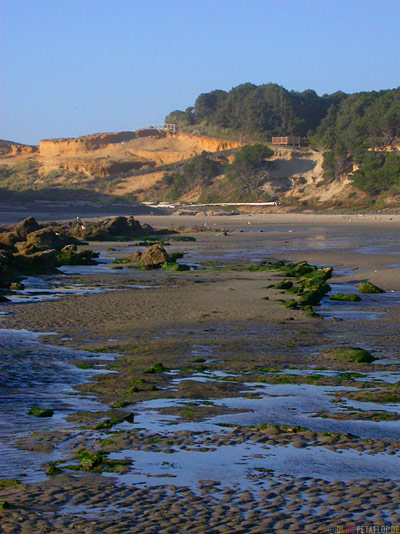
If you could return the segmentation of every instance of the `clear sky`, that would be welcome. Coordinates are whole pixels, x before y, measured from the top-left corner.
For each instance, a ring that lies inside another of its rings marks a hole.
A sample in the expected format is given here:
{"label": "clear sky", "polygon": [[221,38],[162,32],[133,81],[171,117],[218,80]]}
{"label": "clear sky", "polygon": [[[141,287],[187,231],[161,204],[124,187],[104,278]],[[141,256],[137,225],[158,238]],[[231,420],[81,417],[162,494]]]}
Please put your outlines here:
{"label": "clear sky", "polygon": [[398,87],[400,83],[400,0],[0,0],[0,138],[34,144],[42,138],[71,137],[102,131],[132,130],[137,127],[162,122],[168,112],[192,106],[198,94],[216,89],[228,90],[244,81],[259,84],[273,82],[298,92],[310,88],[321,94],[342,90],[349,93]]}

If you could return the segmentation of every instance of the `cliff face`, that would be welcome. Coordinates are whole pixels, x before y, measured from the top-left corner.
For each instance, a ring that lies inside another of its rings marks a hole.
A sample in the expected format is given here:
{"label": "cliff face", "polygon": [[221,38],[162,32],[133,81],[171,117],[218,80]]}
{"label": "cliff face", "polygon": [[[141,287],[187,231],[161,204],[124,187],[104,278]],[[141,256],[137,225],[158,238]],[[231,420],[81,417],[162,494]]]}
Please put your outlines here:
{"label": "cliff face", "polygon": [[110,144],[120,143],[135,138],[135,134],[132,132],[119,132],[115,133],[102,133],[89,135],[76,138],[65,138],[41,140],[39,143],[39,153],[44,158],[51,158],[55,156],[77,156],[89,153],[95,150],[106,147]]}
{"label": "cliff face", "polygon": [[[4,157],[0,157],[0,162],[11,166],[13,161],[20,162],[25,160],[36,167],[37,171],[31,178],[33,187],[60,187],[81,186],[96,190],[104,185],[106,178],[107,192],[115,195],[134,194],[138,200],[153,199],[157,200],[168,196],[168,187],[163,180],[165,165],[178,164],[204,151],[215,154],[225,150],[222,161],[231,161],[233,155],[228,151],[240,147],[240,142],[207,136],[198,136],[187,132],[179,131],[174,134],[154,129],[149,129],[136,132],[99,133],[75,138],[66,138],[41,140],[38,147],[33,147],[3,142]],[[304,151],[283,147],[276,150],[272,165],[260,190],[281,198],[319,196],[323,191],[316,186],[322,175],[322,154],[312,150]],[[198,185],[185,193],[181,200],[197,201],[204,192]],[[51,182],[49,179],[51,171],[59,171],[51,174]],[[72,171],[68,175],[63,171]],[[221,188],[225,187],[222,181]]]}
{"label": "cliff face", "polygon": [[203,151],[213,152],[233,148],[239,145],[239,142],[221,140],[209,137],[199,137],[183,132],[172,134],[158,130],[149,129],[134,132],[101,133],[75,138],[50,139],[40,141],[38,152],[38,159],[41,165],[41,173],[45,174],[52,170],[60,168],[76,172],[81,172],[92,177],[104,177],[136,170],[142,167],[153,168],[161,165],[173,163],[187,159]]}
{"label": "cliff face", "polygon": [[75,138],[65,138],[41,140],[38,148],[40,156],[45,159],[57,157],[64,157],[97,156],[99,150],[107,149],[108,155],[124,153],[129,153],[133,156],[141,154],[146,155],[157,155],[159,159],[163,157],[170,162],[186,159],[195,153],[203,151],[214,152],[239,147],[239,142],[208,137],[200,137],[184,132],[172,134],[158,130],[144,130],[137,133],[131,132],[101,133]]}
{"label": "cliff face", "polygon": [[[208,137],[202,137],[183,132],[172,134],[158,129],[148,129],[135,132],[100,133],[73,138],[42,139],[37,147],[4,141],[0,141],[0,163],[8,166],[26,161],[32,166],[36,166],[38,175],[34,183],[39,186],[46,182],[48,173],[60,170],[59,177],[53,173],[52,180],[59,186],[73,183],[74,177],[65,178],[63,170],[81,174],[75,180],[80,182],[91,181],[91,187],[97,188],[93,180],[100,178],[110,178],[124,174],[134,173],[143,168],[148,172],[162,165],[171,164],[186,160],[204,151],[213,152],[239,147],[239,142]],[[148,189],[155,181],[149,175],[149,181],[144,177],[140,181],[142,189]],[[136,189],[137,185],[131,187],[128,182],[122,189],[129,192]],[[132,180],[137,183],[137,175]]]}
{"label": "cliff face", "polygon": [[[206,151],[223,164],[233,160],[233,150],[240,146],[239,142],[206,136],[197,136],[187,132],[180,131],[174,134],[153,129],[130,132],[101,133],[74,138],[49,139],[41,141],[38,147],[4,141],[0,141],[0,165],[15,166],[16,189],[64,188],[77,187],[114,195],[134,195],[137,200],[161,200],[169,198],[169,187],[164,179],[164,172],[180,172],[180,163]],[[363,199],[365,195],[351,186],[351,176],[329,181],[323,180],[323,152],[309,148],[273,147],[275,152],[270,165],[263,175],[254,192],[255,198],[266,193],[289,205],[346,205]],[[195,186],[186,188],[181,200],[197,201],[201,198],[212,198],[214,192],[228,201],[232,185],[222,174],[207,186]],[[7,177],[6,187],[14,187]],[[391,200],[389,196],[384,201],[388,206]],[[27,169],[26,175],[17,175]]]}
{"label": "cliff face", "polygon": [[32,154],[38,151],[38,147],[30,145],[26,145],[18,143],[2,140],[0,140],[0,156],[8,156],[23,155]]}

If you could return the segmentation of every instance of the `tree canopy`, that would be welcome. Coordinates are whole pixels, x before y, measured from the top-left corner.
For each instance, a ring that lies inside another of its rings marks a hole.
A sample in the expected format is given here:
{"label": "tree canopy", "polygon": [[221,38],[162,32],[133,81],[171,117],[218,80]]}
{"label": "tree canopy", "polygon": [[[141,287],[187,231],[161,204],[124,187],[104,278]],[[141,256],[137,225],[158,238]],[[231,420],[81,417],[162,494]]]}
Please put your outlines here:
{"label": "tree canopy", "polygon": [[189,108],[184,112],[174,111],[166,117],[166,122],[175,122],[182,127],[191,124],[239,131],[245,134],[262,134],[267,137],[273,135],[299,135],[304,136],[311,129],[315,129],[325,115],[332,102],[329,98],[318,96],[314,90],[307,90],[301,93],[287,90],[281,86],[271,83],[258,86],[250,83],[245,83],[233,88],[228,92],[220,90],[214,90],[208,93],[200,94],[196,100],[193,108]]}
{"label": "tree canopy", "polygon": [[[380,147],[384,147],[400,136],[400,88],[349,94],[339,91],[319,96],[311,88],[302,92],[289,91],[283,87],[272,83],[259,85],[244,83],[228,91],[216,90],[199,95],[193,106],[183,111],[174,111],[165,119],[169,122],[175,122],[183,128],[198,129],[203,133],[231,134],[269,142],[272,136],[309,136],[310,146],[324,151],[324,178],[333,179],[352,172],[355,165],[359,168],[353,173],[354,185],[367,191],[382,191],[398,184],[398,155],[379,154]],[[235,159],[232,169],[243,164]],[[239,158],[246,158],[243,152]],[[371,148],[376,153],[371,155]]]}

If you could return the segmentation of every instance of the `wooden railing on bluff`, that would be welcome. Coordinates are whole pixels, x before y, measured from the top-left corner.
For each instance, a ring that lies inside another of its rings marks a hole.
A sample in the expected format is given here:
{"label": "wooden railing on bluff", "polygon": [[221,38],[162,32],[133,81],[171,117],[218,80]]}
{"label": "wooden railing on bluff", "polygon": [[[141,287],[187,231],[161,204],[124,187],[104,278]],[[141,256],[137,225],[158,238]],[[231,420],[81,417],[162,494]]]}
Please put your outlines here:
{"label": "wooden railing on bluff", "polygon": [[170,133],[176,133],[177,127],[176,129],[176,124],[170,123],[165,123],[163,124],[146,126],[135,129],[134,132],[137,132],[145,130],[159,130],[166,131]]}

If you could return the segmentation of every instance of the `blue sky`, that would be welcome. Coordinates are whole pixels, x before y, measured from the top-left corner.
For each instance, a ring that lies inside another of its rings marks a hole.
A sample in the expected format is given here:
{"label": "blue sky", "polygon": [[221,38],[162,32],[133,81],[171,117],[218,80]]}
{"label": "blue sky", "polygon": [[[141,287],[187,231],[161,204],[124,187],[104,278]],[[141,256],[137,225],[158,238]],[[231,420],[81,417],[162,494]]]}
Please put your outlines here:
{"label": "blue sky", "polygon": [[129,130],[144,125],[162,122],[170,111],[191,106],[200,93],[218,89],[228,90],[244,81],[259,84],[272,82],[297,91],[311,88],[322,94],[342,90],[346,92],[392,88],[400,86],[400,0],[91,0],[0,0],[0,138],[35,144],[42,138],[77,136],[95,132]]}

